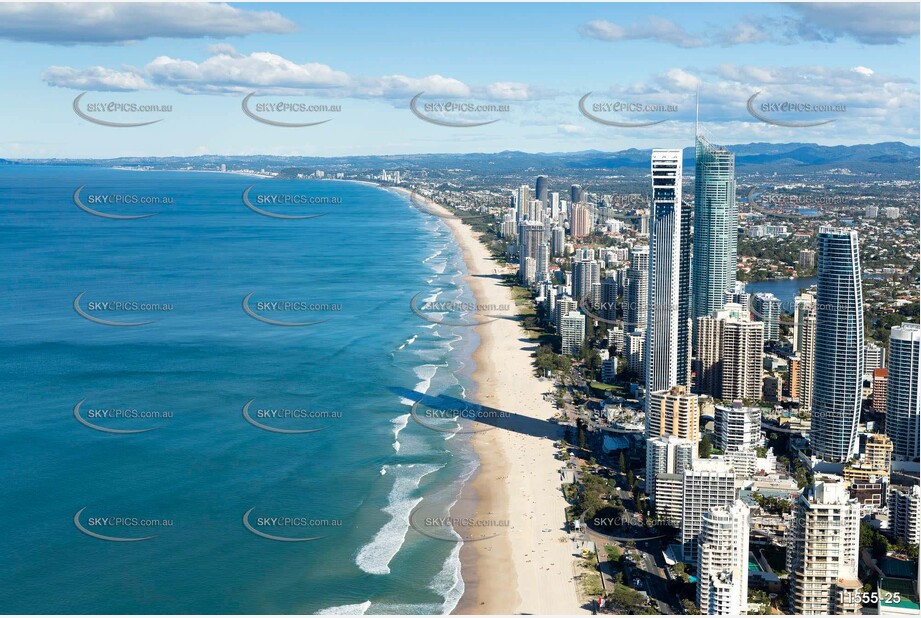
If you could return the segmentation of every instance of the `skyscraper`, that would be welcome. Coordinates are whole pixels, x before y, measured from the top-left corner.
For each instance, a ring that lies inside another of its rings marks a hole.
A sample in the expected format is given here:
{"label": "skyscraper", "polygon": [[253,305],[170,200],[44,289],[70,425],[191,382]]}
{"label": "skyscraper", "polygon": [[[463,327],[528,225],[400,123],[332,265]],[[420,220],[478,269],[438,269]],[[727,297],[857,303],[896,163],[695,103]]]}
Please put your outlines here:
{"label": "skyscraper", "polygon": [[909,487],[903,486],[891,486],[888,498],[888,504],[890,520],[890,527],[894,535],[908,544],[921,544],[921,486],[915,484]]}
{"label": "skyscraper", "polygon": [[815,363],[812,409],[811,441],[814,451],[819,458],[831,462],[845,462],[856,450],[858,425],[862,396],[864,331],[863,324],[863,305],[857,232],[845,229],[824,226],[819,229],[818,242]]}
{"label": "skyscraper", "polygon": [[572,264],[572,296],[581,304],[585,304],[597,308],[600,303],[600,298],[595,298],[593,294],[593,286],[600,283],[601,264],[594,257],[594,251],[588,250],[574,256]]}
{"label": "skyscraper", "polygon": [[581,239],[591,234],[592,228],[591,211],[585,204],[579,203],[574,203],[571,208],[570,229],[570,235],[575,239]]}
{"label": "skyscraper", "polygon": [[[543,242],[544,228],[543,224],[538,221],[524,220],[519,225],[519,280],[525,283],[533,283],[536,276],[538,255],[539,249]],[[530,271],[526,271],[527,258],[534,260],[534,268],[533,275]]]}
{"label": "skyscraper", "polygon": [[601,282],[601,294],[599,310],[599,315],[602,319],[613,323],[616,318],[618,293],[620,287],[617,280],[612,273],[607,275]]}
{"label": "skyscraper", "polygon": [[583,190],[581,186],[577,184],[573,184],[570,189],[570,203],[575,204],[579,203],[583,201]]}
{"label": "skyscraper", "polygon": [[751,312],[755,320],[765,323],[765,341],[779,341],[780,300],[773,293],[757,293],[752,296],[751,303]]}
{"label": "skyscraper", "polygon": [[679,376],[679,298],[683,291],[679,288],[682,239],[682,151],[657,149],[652,152],[651,168],[652,184],[652,215],[650,223],[650,257],[649,262],[647,338],[645,359],[647,370],[647,392],[664,390],[679,384],[684,384],[684,378]]}
{"label": "skyscraper", "polygon": [[904,323],[891,329],[886,411],[886,433],[894,443],[894,454],[902,458],[913,459],[919,457],[919,417],[921,417],[921,394],[918,383],[921,372],[921,324]]}
{"label": "skyscraper", "polygon": [[796,388],[796,395],[799,401],[800,410],[805,411],[811,410],[814,381],[815,356],[816,316],[815,298],[809,294],[804,294],[794,298],[795,308],[794,312],[793,347],[797,359]]}
{"label": "skyscraper", "polygon": [[748,566],[750,517],[749,508],[739,499],[730,506],[718,506],[703,514],[699,541],[697,596],[697,603],[702,615],[738,615],[748,613]]}
{"label": "skyscraper", "polygon": [[698,538],[702,528],[704,515],[717,507],[724,507],[732,505],[738,497],[735,486],[735,472],[733,466],[720,458],[694,459],[691,469],[686,469],[683,474],[683,496],[681,526],[681,538],[683,557],[685,561],[695,564],[698,558]]}
{"label": "skyscraper", "polygon": [[683,474],[684,470],[690,468],[692,461],[696,456],[698,451],[697,443],[685,438],[679,438],[672,435],[665,435],[650,438],[646,442],[646,469],[645,490],[648,496],[654,496],[655,480],[658,474]]}
{"label": "skyscraper", "polygon": [[561,318],[561,328],[562,354],[577,355],[580,353],[583,341],[585,337],[585,315],[575,311],[571,311]]}
{"label": "skyscraper", "polygon": [[675,386],[666,390],[649,392],[647,399],[649,402],[646,415],[645,435],[647,439],[659,436],[673,436],[690,440],[695,446],[696,454],[696,446],[699,441],[699,429],[700,417],[698,396],[691,393],[683,386]]}
{"label": "skyscraper", "polygon": [[762,369],[764,324],[750,320],[739,305],[730,303],[710,316],[699,317],[697,321],[697,351],[698,357],[697,390],[722,400],[762,399]]}
{"label": "skyscraper", "polygon": [[693,297],[693,318],[706,316],[723,306],[723,293],[734,286],[736,280],[737,262],[738,209],[736,203],[734,169],[734,154],[720,146],[713,145],[699,133],[696,138],[693,276],[691,286]]}
{"label": "skyscraper", "polygon": [[728,452],[732,450],[754,450],[762,445],[761,430],[761,420],[762,416],[760,408],[743,406],[741,401],[735,401],[731,406],[715,405],[714,446],[724,452]]}
{"label": "skyscraper", "polygon": [[861,508],[857,500],[850,497],[844,482],[818,479],[814,486],[806,487],[795,503],[793,520],[787,535],[786,569],[789,573],[789,610],[792,615],[814,615],[848,613],[860,613],[853,610],[861,606],[852,593],[861,587],[857,575]]}
{"label": "skyscraper", "polygon": [[544,206],[549,205],[548,182],[548,177],[544,175],[539,175],[536,180],[535,193],[536,199],[542,202]]}
{"label": "skyscraper", "polygon": [[645,330],[647,317],[649,266],[649,246],[633,246],[630,252],[630,267],[626,272],[627,282],[624,297],[625,308],[624,313],[625,329],[627,333],[639,330]]}

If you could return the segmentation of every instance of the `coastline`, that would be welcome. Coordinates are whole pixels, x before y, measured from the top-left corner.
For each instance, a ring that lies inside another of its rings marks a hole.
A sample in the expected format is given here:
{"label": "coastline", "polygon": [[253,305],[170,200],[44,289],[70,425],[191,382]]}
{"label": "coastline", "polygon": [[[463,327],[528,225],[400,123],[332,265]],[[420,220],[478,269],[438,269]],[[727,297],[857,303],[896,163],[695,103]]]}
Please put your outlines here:
{"label": "coastline", "polygon": [[[561,492],[560,463],[555,457],[554,441],[562,438],[562,428],[546,421],[555,414],[555,408],[542,395],[552,388],[552,382],[535,377],[531,356],[535,347],[515,319],[497,319],[474,327],[480,340],[473,357],[476,366],[472,377],[476,387],[476,403],[511,414],[496,421],[496,427],[472,434],[471,442],[479,460],[479,468],[463,489],[452,517],[508,521],[507,532],[491,538],[463,544],[460,554],[465,591],[453,613],[460,614],[572,614],[589,612],[580,607],[575,580],[575,549],[565,529],[564,512],[567,504]],[[436,202],[425,200],[428,207],[447,216],[443,219],[461,249],[468,272],[466,280],[478,304],[502,308],[489,314],[513,318],[517,312],[509,290],[503,283],[499,268],[476,233]],[[382,187],[410,196],[411,191],[398,187]]]}

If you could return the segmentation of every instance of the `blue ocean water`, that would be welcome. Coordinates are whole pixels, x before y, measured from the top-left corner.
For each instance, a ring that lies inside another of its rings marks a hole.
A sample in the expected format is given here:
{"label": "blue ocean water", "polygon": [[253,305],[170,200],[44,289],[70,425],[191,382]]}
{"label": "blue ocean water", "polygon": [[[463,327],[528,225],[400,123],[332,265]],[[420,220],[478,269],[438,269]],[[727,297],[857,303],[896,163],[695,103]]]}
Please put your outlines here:
{"label": "blue ocean water", "polygon": [[[0,381],[6,400],[0,423],[0,449],[6,462],[0,473],[0,608],[6,613],[423,613],[451,611],[464,588],[459,575],[458,544],[428,538],[409,527],[408,512],[423,500],[449,506],[476,463],[464,436],[431,431],[412,421],[403,391],[466,395],[476,339],[471,329],[443,327],[420,320],[408,308],[413,293],[470,301],[460,254],[442,221],[416,211],[403,196],[372,187],[343,182],[270,180],[230,174],[126,171],[88,167],[9,166],[0,168],[0,279],[6,302],[0,304]],[[279,212],[324,214],[304,221],[264,217],[245,208],[240,194],[251,185],[255,194],[299,194],[338,198],[342,203],[260,207]],[[90,215],[75,206],[73,192],[83,185],[81,201],[108,194],[169,197],[158,204],[91,204],[94,210],[122,215],[158,213],[145,219],[115,220]],[[275,433],[247,423],[241,409],[250,400],[252,416],[265,410],[301,411],[301,417],[258,417],[259,423],[285,429],[321,429],[311,433]],[[322,321],[310,327],[268,325],[244,313],[242,301],[249,294],[255,312],[280,321]],[[111,321],[153,321],[133,328],[98,324],[77,314],[73,301],[83,293],[76,305],[87,314]],[[320,304],[317,312],[272,311],[273,300]],[[246,530],[242,516],[252,508],[250,523],[266,534],[319,540],[281,543]],[[100,418],[98,410],[137,410],[154,418]],[[91,532],[117,538],[155,537],[144,541],[119,542],[96,539],[78,529],[78,523]],[[76,420],[76,414],[102,428],[151,431],[123,434],[94,430]]]}

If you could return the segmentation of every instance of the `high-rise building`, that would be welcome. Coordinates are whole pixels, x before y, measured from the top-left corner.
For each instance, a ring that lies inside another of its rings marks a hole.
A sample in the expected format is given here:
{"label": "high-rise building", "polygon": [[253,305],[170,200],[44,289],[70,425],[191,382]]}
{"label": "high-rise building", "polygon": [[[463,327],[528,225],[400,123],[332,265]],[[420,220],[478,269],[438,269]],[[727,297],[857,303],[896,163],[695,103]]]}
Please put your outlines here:
{"label": "high-rise building", "polygon": [[554,226],[551,231],[551,247],[553,255],[558,257],[563,255],[565,244],[565,231],[563,227],[559,226]]}
{"label": "high-rise building", "polygon": [[811,410],[814,379],[815,357],[816,313],[815,298],[807,293],[794,298],[793,348],[798,360],[796,380],[796,397],[799,401],[800,410],[805,411]]}
{"label": "high-rise building", "polygon": [[871,374],[876,368],[886,368],[886,352],[885,348],[873,342],[867,342],[864,347],[864,370],[867,374]]}
{"label": "high-rise building", "polygon": [[600,285],[601,264],[594,257],[594,251],[589,250],[581,254],[577,254],[572,261],[572,293],[577,302],[596,308],[600,305],[600,298],[594,298],[593,285]]}
{"label": "high-rise building", "polygon": [[531,199],[530,192],[530,188],[526,185],[521,185],[518,190],[516,202],[516,218],[518,222],[524,219],[527,212],[528,205]]}
{"label": "high-rise building", "polygon": [[656,516],[656,520],[671,527],[680,529],[681,523],[683,500],[683,473],[660,473],[655,476],[653,499]]}
{"label": "high-rise building", "polygon": [[746,614],[748,610],[748,568],[750,515],[749,508],[739,499],[730,506],[718,506],[703,514],[699,540],[697,570],[697,603],[702,615],[735,615]]}
{"label": "high-rise building", "polygon": [[686,384],[687,377],[679,374],[679,341],[681,337],[679,310],[682,294],[686,297],[686,291],[680,289],[681,253],[684,231],[682,212],[682,151],[657,149],[652,152],[651,168],[652,184],[652,216],[650,226],[650,255],[649,262],[647,338],[645,360],[647,367],[647,392],[662,390],[672,386]]}
{"label": "high-rise building", "polygon": [[690,467],[693,459],[697,457],[698,444],[690,440],[670,435],[663,435],[647,439],[646,444],[646,467],[645,490],[648,496],[654,496],[655,480],[658,474],[682,474],[684,470]]}
{"label": "high-rise building", "polygon": [[886,409],[888,374],[888,369],[882,368],[875,368],[872,373],[872,397],[871,395],[872,409],[877,412],[885,413]]}
{"label": "high-rise building", "polygon": [[624,323],[625,331],[629,333],[638,330],[645,330],[647,318],[648,288],[649,272],[649,246],[633,246],[630,252],[630,266],[627,270],[627,280],[624,298]]}
{"label": "high-rise building", "polygon": [[698,396],[689,392],[686,386],[674,386],[669,389],[648,392],[647,399],[649,403],[646,414],[645,435],[647,439],[659,436],[673,436],[689,440],[695,445],[700,441],[699,432],[700,416]]}
{"label": "high-rise building", "polygon": [[726,507],[732,505],[738,497],[735,485],[735,472],[732,465],[719,458],[693,460],[691,469],[686,469],[683,474],[683,494],[681,528],[681,541],[684,561],[696,564],[698,559],[698,538],[702,528],[704,515],[716,507]]}
{"label": "high-rise building", "polygon": [[636,330],[625,334],[625,354],[629,371],[635,375],[641,382],[645,382],[645,342],[646,336],[644,330]]}
{"label": "high-rise building", "polygon": [[755,320],[764,322],[765,326],[765,341],[779,341],[780,300],[773,293],[757,293],[752,296],[751,303],[751,312]]}
{"label": "high-rise building", "polygon": [[560,214],[561,210],[561,205],[560,196],[559,192],[550,192],[550,216],[555,224],[559,219]]}
{"label": "high-rise building", "polygon": [[733,286],[726,290],[723,294],[723,305],[731,303],[740,305],[745,313],[749,312],[751,308],[751,294],[746,291],[746,285],[744,282],[736,281]]}
{"label": "high-rise building", "polygon": [[815,484],[804,489],[795,502],[793,520],[787,534],[786,569],[789,573],[789,609],[791,614],[802,615],[845,614],[857,613],[860,606],[851,593],[856,582],[859,590],[857,575],[861,509],[857,500],[851,498],[843,481],[817,480]]}
{"label": "high-rise building", "polygon": [[818,240],[815,364],[812,406],[811,443],[816,456],[828,462],[845,462],[856,450],[858,425],[862,396],[863,371],[864,319],[857,231],[824,226],[819,229]]}
{"label": "high-rise building", "polygon": [[921,373],[921,359],[918,354],[921,349],[921,324],[904,323],[891,329],[890,340],[885,431],[894,444],[894,453],[898,458],[914,459],[919,457],[919,418],[921,418],[921,394],[918,384]]}
{"label": "high-rise building", "polygon": [[764,324],[750,320],[739,305],[727,304],[724,308],[716,311],[710,316],[698,317],[697,348],[698,361],[697,390],[723,400],[762,399],[763,349]]}
{"label": "high-rise building", "polygon": [[810,270],[815,267],[815,260],[816,254],[814,250],[807,249],[803,249],[799,251],[798,261],[800,268]]}
{"label": "high-rise building", "polygon": [[[543,242],[544,226],[540,221],[524,220],[519,225],[519,280],[527,284],[534,283],[536,277],[538,256],[539,248]],[[526,273],[526,266],[527,258],[534,260],[535,267],[533,273]]]}
{"label": "high-rise building", "polygon": [[888,498],[888,504],[890,523],[890,528],[895,536],[908,544],[921,544],[921,486],[914,484],[909,487],[891,486]]}
{"label": "high-rise building", "polygon": [[541,242],[538,247],[536,262],[536,281],[541,282],[549,279],[549,275],[550,255],[551,251],[549,243],[545,242]]}
{"label": "high-rise building", "polygon": [[557,333],[562,333],[562,318],[572,312],[578,310],[578,304],[574,299],[567,295],[565,295],[558,299],[556,303],[556,310],[554,323],[556,327]]}
{"label": "high-rise building", "polygon": [[570,203],[573,204],[581,203],[583,200],[583,190],[581,186],[577,184],[573,184],[570,189]]}
{"label": "high-rise building", "polygon": [[576,311],[571,311],[561,318],[561,328],[562,350],[563,354],[577,355],[580,353],[585,335],[585,315]]}
{"label": "high-rise building", "polygon": [[580,239],[590,235],[592,230],[592,222],[591,211],[589,207],[582,203],[576,203],[572,205],[570,220],[570,234],[573,239]]}
{"label": "high-rise building", "polygon": [[734,401],[731,406],[715,405],[714,440],[714,446],[724,452],[732,450],[754,450],[761,446],[763,441],[761,435],[761,420],[762,416],[760,408],[743,406],[741,401]]}
{"label": "high-rise building", "polygon": [[698,133],[696,141],[693,280],[691,287],[693,295],[693,318],[710,315],[723,306],[723,293],[734,285],[736,280],[737,262],[738,213],[734,172],[734,154],[722,147],[713,145]]}
{"label": "high-rise building", "polygon": [[612,273],[601,280],[601,302],[599,308],[599,314],[602,319],[612,323],[616,320],[618,295],[620,287],[617,280]]}
{"label": "high-rise building", "polygon": [[544,206],[549,205],[549,192],[548,177],[544,175],[539,175],[536,180],[535,193],[536,199],[542,202]]}

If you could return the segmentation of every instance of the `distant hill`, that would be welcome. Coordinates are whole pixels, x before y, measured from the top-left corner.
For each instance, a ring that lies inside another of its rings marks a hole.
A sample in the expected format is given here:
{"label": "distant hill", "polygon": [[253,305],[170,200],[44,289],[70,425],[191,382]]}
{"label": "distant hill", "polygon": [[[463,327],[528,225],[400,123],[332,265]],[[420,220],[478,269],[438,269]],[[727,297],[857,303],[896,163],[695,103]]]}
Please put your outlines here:
{"label": "distant hill", "polygon": [[[592,170],[629,175],[647,174],[651,150],[629,149],[613,152],[592,150],[566,153],[530,153],[515,151],[491,153],[387,155],[323,157],[238,156],[154,157],[150,158],[138,157],[101,160],[33,160],[28,162],[63,165],[148,166],[162,169],[189,166],[196,168],[220,166],[275,169],[308,167],[345,171],[392,169],[466,170],[474,174],[499,175],[535,171],[550,173],[554,171],[587,172]],[[826,173],[830,170],[845,169],[853,173],[886,178],[916,178],[920,161],[919,148],[898,142],[845,146],[825,146],[808,143],[757,143],[726,145],[736,156],[737,173]],[[694,147],[686,147],[683,151],[685,170],[692,170],[694,163]]]}

